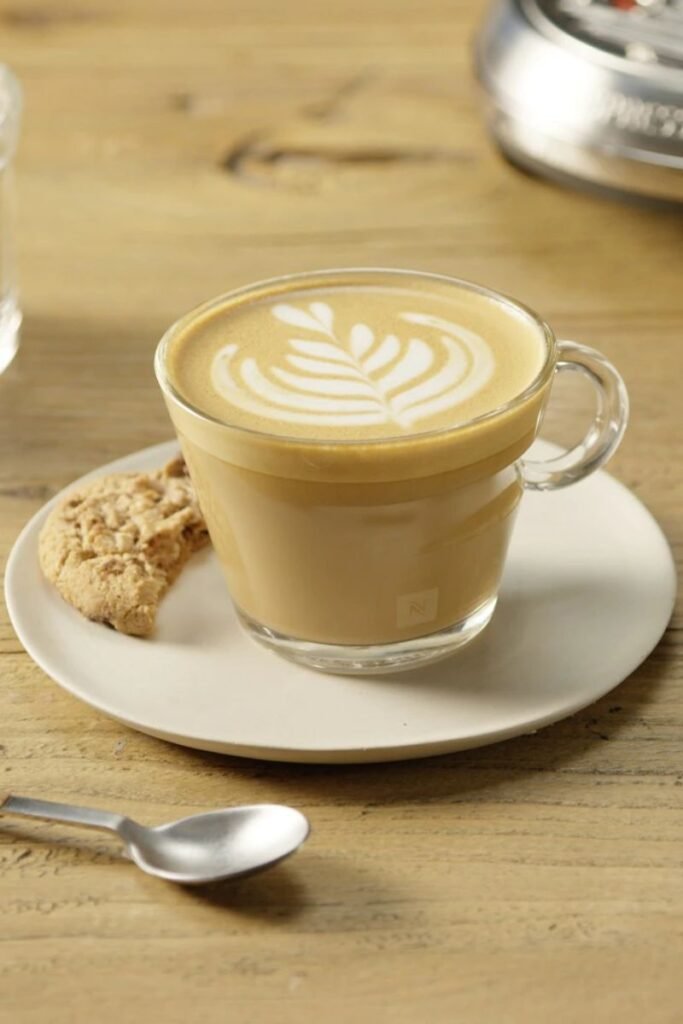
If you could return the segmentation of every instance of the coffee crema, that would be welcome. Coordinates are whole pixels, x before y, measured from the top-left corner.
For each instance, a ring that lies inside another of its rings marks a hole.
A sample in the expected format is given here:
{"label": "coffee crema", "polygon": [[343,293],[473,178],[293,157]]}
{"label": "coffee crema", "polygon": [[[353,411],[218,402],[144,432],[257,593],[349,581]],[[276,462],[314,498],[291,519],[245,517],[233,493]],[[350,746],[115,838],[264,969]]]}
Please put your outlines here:
{"label": "coffee crema", "polygon": [[294,284],[290,291],[237,293],[211,305],[178,330],[167,352],[169,382],[185,401],[213,419],[266,434],[314,441],[399,439],[459,426],[500,408],[524,392],[541,372],[547,356],[545,337],[537,322],[511,305],[508,309],[489,295],[434,278],[396,274],[396,280],[347,284],[328,281],[323,273],[313,285]]}

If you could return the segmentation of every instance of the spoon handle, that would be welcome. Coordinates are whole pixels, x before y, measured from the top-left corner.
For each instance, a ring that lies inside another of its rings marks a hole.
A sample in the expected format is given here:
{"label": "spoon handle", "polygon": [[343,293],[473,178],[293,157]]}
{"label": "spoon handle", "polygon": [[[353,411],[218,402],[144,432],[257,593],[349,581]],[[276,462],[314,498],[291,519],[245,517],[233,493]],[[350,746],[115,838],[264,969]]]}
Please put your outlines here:
{"label": "spoon handle", "polygon": [[7,814],[34,817],[107,830],[116,831],[126,819],[120,815],[102,810],[24,797],[7,793],[0,793],[0,815]]}

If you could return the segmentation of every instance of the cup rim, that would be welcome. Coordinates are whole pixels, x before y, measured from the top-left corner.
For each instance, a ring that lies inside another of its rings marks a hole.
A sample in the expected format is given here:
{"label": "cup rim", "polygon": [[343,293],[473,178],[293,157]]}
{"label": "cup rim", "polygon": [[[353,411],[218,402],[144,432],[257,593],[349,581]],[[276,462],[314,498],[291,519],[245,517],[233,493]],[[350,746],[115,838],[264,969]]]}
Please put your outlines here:
{"label": "cup rim", "polygon": [[[362,447],[381,448],[403,444],[407,441],[424,441],[460,432],[503,415],[525,403],[543,388],[554,372],[557,355],[557,341],[551,327],[531,308],[504,294],[469,280],[431,272],[373,266],[359,266],[306,271],[266,278],[221,294],[196,306],[172,323],[162,336],[155,350],[154,368],[157,381],[164,395],[194,417],[229,431],[252,437],[256,440],[288,445],[325,448]],[[461,289],[479,294],[518,316],[522,316],[541,332],[546,346],[546,357],[539,371],[526,388],[510,400],[483,414],[448,426],[411,434],[372,438],[313,438],[260,430],[211,415],[193,404],[173,386],[166,371],[166,357],[171,341],[199,316],[231,300],[273,287],[352,275],[374,275],[378,274],[451,284]]]}

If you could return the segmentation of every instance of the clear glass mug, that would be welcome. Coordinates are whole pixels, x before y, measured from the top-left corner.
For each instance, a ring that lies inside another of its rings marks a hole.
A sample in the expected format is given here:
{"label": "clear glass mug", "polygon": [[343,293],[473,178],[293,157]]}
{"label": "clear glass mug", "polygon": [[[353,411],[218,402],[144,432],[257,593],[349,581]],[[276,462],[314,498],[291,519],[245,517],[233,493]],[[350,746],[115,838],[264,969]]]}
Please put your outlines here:
{"label": "clear glass mug", "polygon": [[[528,388],[505,405],[458,426],[405,438],[361,442],[301,440],[245,429],[210,417],[187,402],[170,383],[167,361],[169,347],[194,319],[236,298],[286,293],[289,289],[396,277],[409,272],[361,269],[309,273],[263,282],[204,304],[171,327],[157,349],[155,369],[240,619],[247,632],[262,645],[312,668],[350,674],[376,673],[411,667],[440,659],[472,640],[489,622],[494,612],[513,525],[523,490],[554,490],[578,481],[602,465],[619,445],[628,418],[628,398],[620,375],[600,353],[572,342],[556,340],[550,328],[533,312],[506,297],[473,284],[436,275],[411,273],[411,277],[449,283],[493,300],[500,308],[502,324],[509,315],[526,318],[542,340],[546,356],[542,368]],[[540,462],[523,457],[538,433],[554,375],[563,372],[581,373],[594,385],[597,406],[593,422],[581,443],[561,456]]]}
{"label": "clear glass mug", "polygon": [[13,164],[18,139],[21,108],[21,92],[18,82],[6,66],[0,65],[0,373],[10,364],[18,348],[21,314],[18,302],[15,251]]}

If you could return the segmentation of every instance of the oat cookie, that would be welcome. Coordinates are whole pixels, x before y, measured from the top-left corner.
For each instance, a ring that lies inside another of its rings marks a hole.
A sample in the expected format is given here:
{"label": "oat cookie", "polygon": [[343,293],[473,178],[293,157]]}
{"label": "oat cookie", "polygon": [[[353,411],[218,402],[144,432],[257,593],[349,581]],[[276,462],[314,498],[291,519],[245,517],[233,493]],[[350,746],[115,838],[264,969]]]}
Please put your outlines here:
{"label": "oat cookie", "polygon": [[107,624],[124,633],[145,637],[152,632],[160,600],[191,555],[208,542],[208,534],[183,460],[179,457],[162,469],[148,474],[115,474],[98,479],[72,492],[51,512],[42,529],[39,541],[39,559],[44,575],[56,586],[63,598],[89,619]]}

